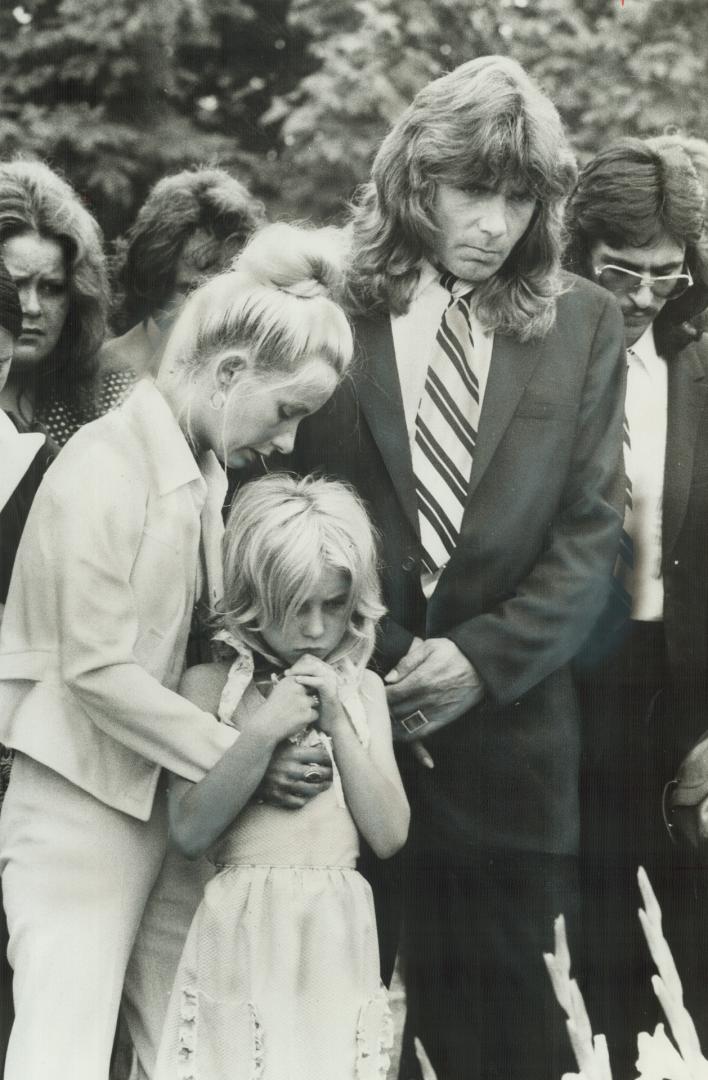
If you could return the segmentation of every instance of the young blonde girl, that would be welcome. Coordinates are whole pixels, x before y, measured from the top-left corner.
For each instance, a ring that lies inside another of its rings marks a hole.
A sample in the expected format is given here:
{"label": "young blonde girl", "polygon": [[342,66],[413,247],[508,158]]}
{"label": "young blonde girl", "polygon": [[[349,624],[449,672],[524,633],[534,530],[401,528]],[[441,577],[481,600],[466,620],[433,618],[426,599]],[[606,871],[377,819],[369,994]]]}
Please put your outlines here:
{"label": "young blonde girl", "polygon": [[[176,979],[158,1061],[156,1080],[240,1075],[268,1080],[346,1080],[387,1075],[390,1017],[380,978],[374,911],[369,885],[355,870],[359,830],[379,857],[392,856],[406,840],[409,811],[392,750],[389,718],[382,681],[366,669],[381,609],[372,532],[366,513],[353,492],[339,482],[274,474],[246,486],[234,502],[225,537],[225,610],[217,638],[226,652],[222,661],[189,669],[182,682],[183,695],[237,729],[239,736],[217,765],[196,785],[175,777],[169,791],[170,828],[174,842],[192,858],[206,851],[217,868],[191,926]],[[252,799],[277,744],[286,739],[328,747],[335,765],[334,785],[294,813]]]}

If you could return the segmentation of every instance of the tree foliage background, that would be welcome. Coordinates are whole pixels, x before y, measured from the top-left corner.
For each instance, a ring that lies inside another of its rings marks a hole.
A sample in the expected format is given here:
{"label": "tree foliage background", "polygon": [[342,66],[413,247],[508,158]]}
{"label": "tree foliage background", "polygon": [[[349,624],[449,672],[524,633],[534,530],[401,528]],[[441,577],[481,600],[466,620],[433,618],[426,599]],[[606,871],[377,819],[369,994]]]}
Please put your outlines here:
{"label": "tree foliage background", "polygon": [[581,159],[617,135],[652,135],[673,124],[690,134],[708,136],[708,4],[700,0],[541,0],[26,0],[0,5],[0,156],[21,152],[43,157],[69,177],[97,215],[109,239],[125,231],[150,186],[163,174],[199,160],[223,164],[245,180],[267,203],[272,213],[319,221],[335,219],[367,172],[376,147],[389,125],[423,83],[467,59],[490,52],[512,55],[534,74],[560,108]]}

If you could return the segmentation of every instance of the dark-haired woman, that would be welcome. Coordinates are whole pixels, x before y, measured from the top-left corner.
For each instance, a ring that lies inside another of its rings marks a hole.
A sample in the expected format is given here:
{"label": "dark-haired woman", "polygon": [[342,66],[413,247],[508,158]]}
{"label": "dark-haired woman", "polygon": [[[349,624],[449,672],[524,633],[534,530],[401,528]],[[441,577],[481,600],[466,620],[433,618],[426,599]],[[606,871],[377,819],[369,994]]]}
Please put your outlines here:
{"label": "dark-haired woman", "polygon": [[[4,261],[0,281],[0,421],[7,437],[14,431],[13,456],[25,457],[27,467],[0,515],[0,617],[7,597],[15,558],[32,502],[46,470],[61,446],[82,426],[119,402],[134,380],[121,374],[98,375],[96,357],[105,334],[108,295],[107,274],[100,230],[71,187],[44,163],[20,159],[0,164],[0,255]],[[4,912],[0,919],[0,1072],[4,1066],[5,1049],[12,1016],[11,976],[5,960],[7,937]],[[8,783],[13,754],[0,745],[0,803]],[[11,455],[0,448],[0,476]]]}
{"label": "dark-haired woman", "polygon": [[[0,408],[0,616],[1,620],[15,554],[25,514],[23,510],[25,489],[24,478],[44,440],[42,435],[23,436],[8,415]],[[17,341],[22,331],[22,312],[18,291],[3,261],[0,257],[0,395],[7,381]],[[22,487],[19,496],[16,490],[18,484]]]}
{"label": "dark-haired woman", "polygon": [[[36,472],[34,461],[45,439],[40,434],[21,434],[7,415],[0,409],[0,622],[3,613],[9,579],[24,518],[26,497],[34,481],[32,473]],[[16,286],[0,258],[0,392],[6,383],[16,342],[22,332],[22,311]],[[6,957],[8,938],[4,912],[0,907],[0,1074],[4,1069],[5,1055],[13,1013],[12,1006],[12,974]],[[11,755],[0,746],[0,803],[9,777]],[[29,489],[24,478],[29,469]],[[2,896],[0,887],[0,905]]]}
{"label": "dark-haired woman", "polygon": [[85,423],[94,419],[120,401],[134,380],[123,373],[99,374],[96,356],[105,336],[108,295],[107,273],[100,229],[73,189],[48,166],[38,161],[17,160],[0,164],[0,252],[19,291],[23,315],[22,330],[15,349],[13,367],[0,399],[0,406],[27,429],[40,424],[56,450]]}

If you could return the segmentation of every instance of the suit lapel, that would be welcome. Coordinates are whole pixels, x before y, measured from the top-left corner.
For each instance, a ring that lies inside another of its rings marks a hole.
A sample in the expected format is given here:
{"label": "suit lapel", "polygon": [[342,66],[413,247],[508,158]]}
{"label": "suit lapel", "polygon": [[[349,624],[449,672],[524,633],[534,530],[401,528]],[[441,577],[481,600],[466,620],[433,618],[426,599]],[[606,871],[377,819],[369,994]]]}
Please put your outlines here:
{"label": "suit lapel", "polygon": [[668,361],[668,397],[667,440],[665,460],[663,510],[663,558],[668,557],[678,536],[685,514],[689,496],[693,466],[694,451],[699,422],[704,405],[707,385],[698,352],[694,345],[689,345],[674,359]]}
{"label": "suit lapel", "polygon": [[489,373],[484,396],[473,463],[471,472],[468,505],[488,467],[539,361],[542,342],[539,340],[523,343],[507,335],[495,334]]}
{"label": "suit lapel", "polygon": [[381,315],[373,318],[361,319],[356,323],[357,355],[353,376],[360,404],[391,479],[396,494],[413,528],[419,533],[417,504],[409,444],[389,316]]}
{"label": "suit lapel", "polygon": [[[390,476],[397,495],[414,529],[419,533],[418,516],[414,476],[389,316],[359,320],[356,327],[359,359],[354,372],[359,401]],[[469,509],[469,503],[497,448],[539,361],[542,341],[524,342],[503,334],[495,334],[489,374],[485,391],[471,476],[466,515]]]}

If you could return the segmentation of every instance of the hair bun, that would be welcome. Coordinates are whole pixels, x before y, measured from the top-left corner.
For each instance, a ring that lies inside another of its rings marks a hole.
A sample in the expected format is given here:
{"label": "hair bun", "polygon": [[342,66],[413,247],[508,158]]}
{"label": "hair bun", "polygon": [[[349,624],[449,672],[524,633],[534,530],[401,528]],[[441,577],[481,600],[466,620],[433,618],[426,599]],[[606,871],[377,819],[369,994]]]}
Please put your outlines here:
{"label": "hair bun", "polygon": [[256,232],[234,262],[234,268],[250,277],[259,284],[276,289],[301,299],[327,298],[338,302],[341,297],[349,242],[348,235],[342,230],[333,227],[309,228],[280,222],[264,226]]}
{"label": "hair bun", "polygon": [[291,285],[280,285],[281,290],[291,295],[305,299],[310,299],[319,296],[329,296],[329,290],[325,284],[314,277],[310,277],[299,282],[296,282]]}

